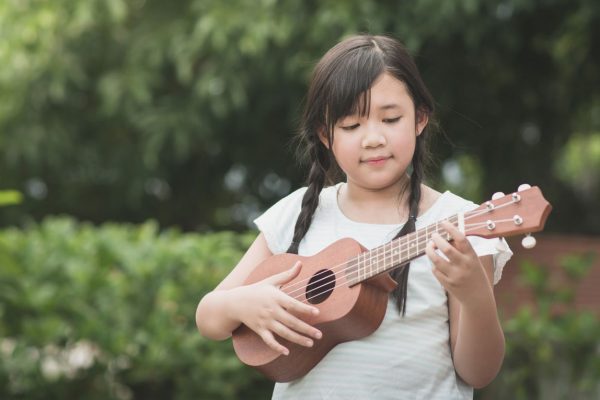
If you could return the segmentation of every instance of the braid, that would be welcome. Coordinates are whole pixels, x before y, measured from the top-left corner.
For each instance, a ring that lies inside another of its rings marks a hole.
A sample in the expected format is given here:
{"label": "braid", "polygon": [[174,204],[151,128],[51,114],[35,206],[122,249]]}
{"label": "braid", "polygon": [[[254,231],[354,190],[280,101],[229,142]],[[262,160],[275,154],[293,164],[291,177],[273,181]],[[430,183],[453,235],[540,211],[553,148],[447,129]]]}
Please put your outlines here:
{"label": "braid", "polygon": [[293,239],[286,253],[297,254],[301,240],[303,239],[309,228],[315,211],[318,205],[320,193],[325,184],[328,170],[330,165],[329,155],[324,151],[324,148],[320,142],[315,143],[311,142],[308,151],[312,157],[312,163],[308,178],[308,182],[307,189],[303,197],[301,205],[301,211],[295,223]]}
{"label": "braid", "polygon": [[[424,175],[424,160],[425,156],[423,139],[421,134],[417,139],[415,150],[412,161],[412,165],[413,169],[410,178],[409,211],[409,216],[407,221],[403,227],[394,239],[401,237],[416,230],[416,222],[419,210],[419,205],[421,197],[421,185]],[[392,293],[392,297],[396,300],[396,304],[399,311],[404,316],[406,312],[407,286],[410,262],[401,267],[396,269],[390,273],[391,277],[399,284]]]}

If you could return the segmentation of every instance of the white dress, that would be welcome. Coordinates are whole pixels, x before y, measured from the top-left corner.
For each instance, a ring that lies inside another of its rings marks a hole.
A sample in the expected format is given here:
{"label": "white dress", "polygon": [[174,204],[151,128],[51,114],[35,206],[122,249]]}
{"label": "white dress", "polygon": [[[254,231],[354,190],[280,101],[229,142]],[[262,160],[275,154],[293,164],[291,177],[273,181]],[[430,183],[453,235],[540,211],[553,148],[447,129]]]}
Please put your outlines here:
{"label": "white dress", "polygon": [[[373,334],[362,339],[336,345],[306,376],[292,382],[275,384],[273,399],[344,399],[473,399],[473,389],[462,381],[455,372],[451,356],[447,296],[444,289],[431,272],[431,265],[426,255],[411,261],[407,292],[406,314],[403,318],[397,310],[394,300],[390,299],[383,322]],[[353,238],[369,250],[392,240],[402,226],[394,225],[361,223],[350,220],[339,209],[337,199],[338,185],[322,189],[319,203],[310,228],[299,246],[299,254],[305,256],[314,255],[335,241],[345,237]],[[301,188],[282,199],[254,221],[265,237],[270,250],[275,254],[285,252],[292,240],[294,226],[306,188]],[[474,209],[476,205],[449,192],[444,192],[434,204],[417,219],[417,230],[456,213]],[[468,237],[478,256],[494,255],[494,285],[499,281],[503,267],[512,254],[504,240]]]}

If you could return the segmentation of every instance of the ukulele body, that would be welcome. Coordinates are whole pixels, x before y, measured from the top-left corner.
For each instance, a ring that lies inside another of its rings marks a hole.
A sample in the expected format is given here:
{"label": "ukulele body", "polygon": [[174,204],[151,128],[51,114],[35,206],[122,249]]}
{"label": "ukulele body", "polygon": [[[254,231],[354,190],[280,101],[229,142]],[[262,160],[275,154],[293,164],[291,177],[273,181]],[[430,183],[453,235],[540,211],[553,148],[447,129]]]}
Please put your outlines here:
{"label": "ukulele body", "polygon": [[306,374],[337,344],[361,338],[369,335],[379,327],[385,314],[389,293],[396,287],[396,283],[386,272],[350,287],[349,282],[357,272],[348,262],[367,250],[356,241],[347,237],[332,244],[314,256],[306,257],[286,253],[273,256],[257,266],[245,281],[245,285],[254,283],[288,269],[299,259],[303,264],[298,276],[283,286],[282,290],[292,297],[317,307],[320,311],[318,316],[302,317],[304,321],[320,330],[323,335],[321,339],[315,340],[312,347],[305,347],[290,342],[276,335],[276,339],[290,350],[289,355],[285,356],[273,350],[265,344],[261,337],[243,324],[233,332],[232,336],[234,349],[239,359],[246,364],[255,368],[271,379],[280,382],[292,381]]}

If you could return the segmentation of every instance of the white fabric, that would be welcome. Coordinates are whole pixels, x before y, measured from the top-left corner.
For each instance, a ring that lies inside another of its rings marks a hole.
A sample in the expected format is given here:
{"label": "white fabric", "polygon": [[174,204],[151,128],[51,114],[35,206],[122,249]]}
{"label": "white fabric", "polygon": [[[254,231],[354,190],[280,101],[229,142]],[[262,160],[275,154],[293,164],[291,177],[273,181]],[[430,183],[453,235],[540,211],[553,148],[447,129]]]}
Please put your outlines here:
{"label": "white fabric", "polygon": [[[447,298],[444,289],[431,272],[431,265],[427,257],[423,256],[411,262],[408,284],[406,315],[401,317],[393,301],[389,301],[383,322],[373,334],[360,340],[339,344],[331,350],[323,360],[304,377],[293,382],[275,384],[273,399],[462,399],[473,399],[473,390],[456,375],[451,358]],[[299,245],[299,254],[305,256],[314,255],[338,239],[350,236],[369,250],[391,241],[402,225],[369,224],[352,221],[341,212],[336,201],[339,184],[323,189],[310,229]],[[294,225],[301,208],[301,200],[307,188],[301,188],[281,200],[254,221],[265,237],[270,250],[275,254],[285,252],[292,240]],[[459,212],[472,210],[476,205],[449,192],[444,192],[434,204],[417,219],[417,230]],[[478,256],[494,255],[494,285],[500,279],[503,266],[512,254],[504,240],[468,237]]]}

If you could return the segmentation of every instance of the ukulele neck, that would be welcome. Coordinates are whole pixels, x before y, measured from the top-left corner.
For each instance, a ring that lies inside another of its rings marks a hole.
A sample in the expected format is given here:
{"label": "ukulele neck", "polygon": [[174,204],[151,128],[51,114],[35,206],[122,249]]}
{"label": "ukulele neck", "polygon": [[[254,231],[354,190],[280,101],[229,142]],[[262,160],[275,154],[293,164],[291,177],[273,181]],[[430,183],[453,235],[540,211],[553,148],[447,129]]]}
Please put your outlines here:
{"label": "ukulele neck", "polygon": [[[350,261],[348,277],[351,286],[358,284],[384,272],[388,272],[404,265],[412,260],[421,256],[425,253],[425,248],[433,233],[437,233],[448,240],[451,240],[450,234],[437,222],[426,227],[391,241],[383,245],[362,253],[357,257]],[[464,218],[462,214],[456,214],[446,220],[457,227],[464,234]]]}

